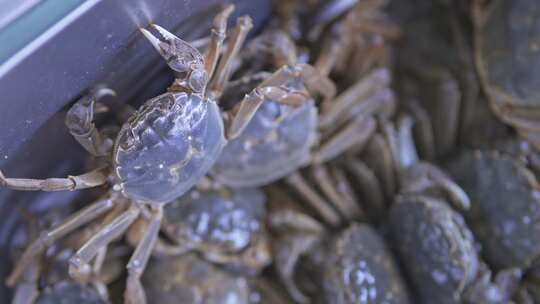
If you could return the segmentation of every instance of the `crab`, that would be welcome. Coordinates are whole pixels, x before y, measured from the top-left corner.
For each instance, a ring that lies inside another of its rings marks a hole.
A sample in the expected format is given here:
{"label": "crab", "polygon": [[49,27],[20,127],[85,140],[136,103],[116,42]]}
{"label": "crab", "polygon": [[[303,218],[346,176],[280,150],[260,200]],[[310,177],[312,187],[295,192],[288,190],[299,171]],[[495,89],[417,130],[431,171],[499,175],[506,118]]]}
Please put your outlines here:
{"label": "crab", "polygon": [[[93,123],[95,104],[104,96],[114,94],[110,89],[102,88],[76,102],[67,113],[66,124],[72,134],[92,155],[102,157],[107,161],[104,166],[82,175],[40,180],[32,179],[7,178],[0,172],[0,185],[12,189],[28,191],[72,191],[108,184],[112,186],[106,196],[74,214],[63,223],[45,232],[27,248],[8,279],[8,284],[13,286],[33,259],[56,241],[75,229],[122,205],[124,210],[117,213],[112,221],[103,225],[70,259],[70,273],[75,277],[84,275],[90,263],[103,248],[123,234],[140,217],[147,218],[149,223],[127,266],[128,272],[125,300],[129,303],[142,303],[146,301],[140,279],[158,237],[165,205],[189,191],[209,170],[221,152],[226,140],[238,136],[263,100],[255,91],[241,102],[237,115],[227,115],[228,126],[224,127],[220,110],[215,100],[220,94],[229,76],[231,63],[252,25],[249,16],[240,17],[218,66],[217,62],[226,30],[226,22],[234,7],[230,5],[223,9],[214,19],[214,27],[205,56],[189,44],[158,25],[151,25],[166,41],[161,41],[144,28],[140,30],[166,61],[169,67],[176,73],[176,77],[168,92],[149,100],[133,113],[117,134],[114,141],[103,135]],[[119,204],[119,200],[128,202]]]}
{"label": "crab", "polygon": [[[106,285],[118,278],[121,272],[120,262],[111,256],[117,256],[118,250],[122,247],[114,247],[114,255],[110,255],[106,261],[104,255],[93,265],[84,282],[76,281],[69,277],[65,271],[68,267],[69,256],[73,253],[72,248],[74,244],[73,239],[64,242],[48,251],[46,255],[42,256],[39,261],[34,261],[25,272],[22,279],[15,288],[12,303],[19,304],[73,303],[77,302],[87,304],[105,304],[110,303]],[[49,227],[51,223],[60,219],[66,213],[64,208],[56,208],[41,214],[31,214],[25,217],[26,221],[24,225],[21,225],[15,235],[24,236],[24,243],[35,239],[40,227]],[[13,243],[10,248],[15,258],[21,244]],[[87,239],[88,231],[82,230],[75,234],[77,238]]]}
{"label": "crab", "polygon": [[[305,1],[281,1],[276,3],[277,21],[269,26],[278,28],[288,33],[300,47],[312,49],[314,53],[325,52],[325,48],[335,48],[335,56],[324,57],[325,63],[323,68],[332,68],[332,72],[349,85],[357,81],[359,76],[363,76],[365,72],[379,66],[388,64],[389,54],[386,41],[396,38],[399,34],[399,30],[396,25],[392,23],[383,10],[389,1],[383,0],[352,1],[348,0],[334,0],[332,1],[314,1],[306,3]],[[329,31],[337,38],[321,44],[324,39],[324,35]],[[349,74],[348,71],[355,71]]]}
{"label": "crab", "polygon": [[[432,2],[423,4],[417,1],[393,2],[395,14],[402,20],[403,35],[396,45],[396,89],[404,107],[419,121],[415,127],[415,134],[418,139],[418,148],[423,158],[432,161],[449,153],[457,143],[469,136],[470,125],[476,123],[474,116],[479,102],[480,84],[474,68],[474,58],[472,44],[466,21],[467,17],[459,7],[459,1]],[[409,7],[415,8],[413,12],[409,12]]]}
{"label": "crab", "polygon": [[[255,274],[271,262],[269,241],[264,220],[266,213],[266,195],[258,189],[227,189],[223,188],[218,190],[192,190],[181,198],[174,201],[165,207],[162,230],[165,235],[172,243],[165,240],[159,240],[155,249],[157,255],[180,255],[192,251],[197,252],[208,261],[246,273]],[[135,228],[129,240],[136,244],[139,234]],[[145,225],[141,225],[142,231]]]}
{"label": "crab", "polygon": [[412,136],[412,118],[404,116],[397,121],[398,128],[389,134],[392,135],[395,149],[393,151],[400,177],[400,191],[390,211],[389,218],[391,241],[421,302],[430,303],[462,303],[462,301],[474,303],[507,303],[513,295],[515,283],[522,273],[516,269],[498,273],[496,279],[492,280],[490,270],[480,257],[475,246],[474,238],[462,215],[455,209],[465,212],[470,208],[471,202],[464,190],[441,169],[431,164],[419,161]]}
{"label": "crab", "polygon": [[364,224],[353,224],[336,236],[329,248],[330,253],[325,261],[323,273],[324,287],[327,303],[343,304],[348,303],[410,303],[407,288],[395,261],[384,241],[373,228]]}
{"label": "crab", "polygon": [[510,154],[496,150],[482,149],[484,150],[464,150],[447,164],[448,169],[457,182],[459,182],[471,198],[471,209],[465,214],[466,219],[475,235],[482,245],[482,255],[493,268],[500,271],[512,268],[518,268],[526,274],[522,283],[538,296],[538,286],[532,276],[528,276],[527,272],[537,267],[537,261],[540,256],[540,246],[538,240],[537,224],[540,220],[540,202],[538,188],[538,183],[534,174],[523,159],[518,158],[516,154]]}
{"label": "crab", "polygon": [[205,261],[192,253],[180,256],[159,258],[151,260],[145,273],[142,278],[148,296],[156,303],[169,304],[169,303],[218,304],[249,304],[249,299],[250,291],[247,279],[243,277],[225,271],[210,263]]}
{"label": "crab", "polygon": [[[338,75],[344,83],[353,84],[368,72],[377,68],[386,67],[390,64],[390,53],[389,42],[396,40],[400,35],[400,31],[396,24],[393,23],[384,11],[389,2],[386,0],[369,0],[367,1],[358,1],[341,17],[331,26],[330,31],[335,31],[334,35],[338,36],[337,41],[329,42],[336,46],[328,45],[324,47],[335,47],[339,46],[339,50],[336,54],[335,58],[336,62],[332,72]],[[311,37],[316,36],[312,30]],[[345,3],[340,6],[346,6]]]}
{"label": "crab", "polygon": [[[315,174],[317,182],[326,194],[333,192],[329,197],[336,198],[333,183],[328,177],[323,164],[335,158],[354,145],[363,145],[374,129],[375,123],[371,116],[377,113],[392,112],[395,106],[393,96],[386,88],[390,81],[389,72],[384,69],[374,71],[330,102],[335,90],[333,84],[325,75],[329,70],[326,60],[320,59],[334,56],[335,49],[329,49],[321,55],[314,67],[303,63],[297,63],[296,48],[286,33],[273,30],[253,40],[240,57],[250,58],[257,53],[258,59],[254,65],[246,58],[247,64],[240,64],[238,71],[248,73],[229,83],[221,103],[233,106],[238,97],[250,90],[263,90],[268,80],[273,78],[267,73],[253,70],[259,68],[277,67],[284,62],[289,62],[272,75],[282,75],[282,90],[291,92],[297,99],[294,104],[280,103],[276,101],[280,96],[267,100],[257,111],[243,133],[236,139],[229,141],[211,171],[211,177],[219,184],[235,188],[248,187],[258,187],[283,179],[304,197],[320,214],[325,221],[336,226],[340,220],[340,215],[319,196],[298,172],[301,168],[311,167],[320,174]],[[349,215],[349,209],[353,215],[358,213],[354,205],[341,198],[338,208],[340,212]],[[320,115],[313,96],[316,91],[324,95],[321,107],[328,109],[322,110]]]}
{"label": "crab", "polygon": [[481,79],[482,86],[488,97],[492,109],[501,120],[517,129],[518,133],[538,149],[540,145],[538,118],[538,103],[540,99],[540,94],[538,90],[540,78],[535,72],[535,67],[540,61],[540,50],[539,45],[540,31],[536,25],[539,15],[539,8],[536,2],[524,0],[514,1],[483,1],[475,0],[473,4],[473,18],[475,26],[475,53],[477,69]]}
{"label": "crab", "polygon": [[[329,229],[294,205],[294,200],[282,191],[274,190],[272,195],[277,199],[275,209],[270,215],[270,226],[273,230],[275,235],[274,243],[276,272],[294,300],[300,303],[308,303],[309,299],[296,283],[304,283],[309,292],[325,299],[325,303],[366,303],[370,302],[409,303],[408,292],[397,265],[383,240],[374,229],[365,224],[353,223],[343,230],[335,231]],[[310,266],[304,267],[300,264],[300,257],[305,257],[309,260]],[[295,281],[299,276],[306,280]],[[309,272],[302,277],[304,271]]]}

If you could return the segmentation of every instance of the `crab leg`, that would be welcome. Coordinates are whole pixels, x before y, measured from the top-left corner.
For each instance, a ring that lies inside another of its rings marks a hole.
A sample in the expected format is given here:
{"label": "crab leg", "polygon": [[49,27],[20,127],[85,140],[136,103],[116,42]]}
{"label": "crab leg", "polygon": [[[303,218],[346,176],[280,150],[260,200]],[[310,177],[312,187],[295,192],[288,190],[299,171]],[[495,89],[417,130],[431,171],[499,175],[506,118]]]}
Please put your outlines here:
{"label": "crab leg", "polygon": [[389,201],[394,195],[397,189],[396,172],[393,155],[388,143],[382,134],[374,134],[368,142],[366,146],[365,153],[366,157],[365,161],[370,165],[372,169],[379,178],[386,197]]}
{"label": "crab leg", "polygon": [[437,167],[428,163],[424,163],[420,162],[410,169],[414,170],[412,174],[415,178],[410,179],[408,183],[405,184],[402,192],[406,194],[409,193],[420,193],[428,191],[430,188],[440,190],[446,195],[447,195],[454,206],[461,210],[468,210],[470,207],[470,200],[468,196],[461,187],[457,184],[440,169]]}
{"label": "crab leg", "polygon": [[209,45],[206,52],[204,56],[205,68],[208,78],[211,78],[216,66],[221,49],[225,36],[227,29],[227,20],[234,9],[234,5],[227,5],[219,14],[215,16],[213,23],[213,28],[211,32],[210,40]]}
{"label": "crab leg", "polygon": [[84,278],[90,267],[89,264],[92,259],[97,255],[100,249],[104,247],[124,233],[127,229],[138,217],[140,213],[140,206],[134,205],[124,212],[111,222],[106,225],[84,244],[75,254],[70,260],[69,270],[72,277],[79,278]]}
{"label": "crab leg", "polygon": [[320,187],[323,193],[331,200],[333,204],[338,210],[343,217],[349,220],[353,220],[357,218],[361,215],[361,211],[354,201],[352,201],[338,190],[335,180],[333,180],[329,173],[327,168],[322,165],[316,165],[312,167],[312,174],[317,183]]}
{"label": "crab leg", "polygon": [[321,237],[317,235],[297,235],[293,233],[292,235],[287,235],[276,239],[275,248],[287,248],[287,250],[279,250],[274,253],[274,263],[277,273],[291,297],[298,303],[309,303],[309,299],[298,287],[294,279],[295,267],[297,264],[299,259],[313,249]]}
{"label": "crab leg", "polygon": [[43,253],[45,249],[59,239],[78,228],[90,222],[112,208],[114,204],[114,200],[110,198],[99,200],[89,206],[75,213],[68,218],[60,225],[50,230],[44,232],[34,241],[28,246],[17,263],[14,269],[7,279],[6,284],[11,287],[15,285],[28,266],[32,264],[34,259]]}
{"label": "crab leg", "polygon": [[248,32],[253,26],[251,18],[248,16],[242,16],[237,19],[237,23],[230,42],[229,41],[227,49],[223,55],[215,72],[215,74],[209,86],[211,91],[214,96],[220,96],[223,91],[225,86],[229,79],[231,72],[231,65],[234,59],[237,55],[246,38]]}
{"label": "crab leg", "polygon": [[81,189],[91,188],[99,186],[107,182],[108,170],[107,166],[81,175],[75,176],[69,176],[66,178],[31,179],[19,178],[6,178],[0,170],[0,186],[15,190],[26,191],[71,191]]}
{"label": "crab leg", "polygon": [[40,270],[37,261],[33,261],[31,265],[29,265],[27,270],[25,271],[25,275],[22,282],[18,283],[14,292],[13,298],[11,304],[33,304],[39,295],[38,285],[39,277],[39,272]]}
{"label": "crab leg", "polygon": [[163,216],[163,208],[160,204],[160,206],[153,208],[149,225],[130,260],[127,265],[128,273],[127,285],[125,293],[125,303],[134,304],[142,304],[146,303],[146,297],[139,278],[142,276],[157,240]]}
{"label": "crab leg", "polygon": [[246,95],[239,105],[232,117],[231,121],[226,131],[226,135],[227,139],[233,139],[241,134],[258,109],[265,100],[272,100],[284,104],[295,106],[299,106],[310,98],[301,92],[286,90],[280,86],[288,81],[291,73],[290,69],[284,67],[275,72],[264,81],[256,88]]}
{"label": "crab leg", "polygon": [[100,99],[106,96],[116,96],[116,93],[110,89],[101,87],[96,89],[89,95],[82,98],[73,105],[67,113],[65,123],[73,137],[90,153],[95,156],[104,156],[109,152],[112,146],[112,140],[102,135],[97,129],[93,121],[97,105],[96,104]]}
{"label": "crab leg", "polygon": [[365,118],[363,117],[359,117],[347,124],[343,130],[341,130],[332,136],[313,153],[312,160],[313,163],[318,164],[328,161],[338,156],[350,148],[357,145],[362,147],[368,141],[375,130],[376,124],[374,119],[370,117]]}
{"label": "crab leg", "polygon": [[374,101],[370,97],[390,84],[390,75],[387,69],[377,69],[368,75],[359,80],[359,81],[338,96],[331,103],[323,103],[322,107],[323,109],[319,122],[320,128],[325,128],[331,125],[341,116],[345,115],[355,104],[363,103],[367,109]]}
{"label": "crab leg", "polygon": [[309,185],[299,173],[294,173],[288,177],[284,180],[301,195],[311,207],[315,209],[324,221],[333,226],[338,226],[341,220],[339,215],[333,208],[329,206],[328,202],[326,201],[313,189]]}
{"label": "crab leg", "polygon": [[270,226],[274,229],[283,231],[286,233],[277,237],[272,247],[274,259],[274,266],[279,277],[280,277],[291,296],[299,303],[308,303],[308,299],[295,284],[294,279],[295,267],[298,263],[299,258],[313,249],[316,245],[324,236],[324,226],[313,218],[303,213],[286,208],[275,212],[270,218]]}
{"label": "crab leg", "polygon": [[334,82],[324,75],[320,73],[317,69],[312,66],[308,64],[301,64],[297,66],[294,72],[294,76],[302,78],[306,87],[310,92],[314,92],[320,94],[323,98],[322,104],[325,104],[332,100],[336,94],[336,88]]}
{"label": "crab leg", "polygon": [[383,191],[380,183],[376,176],[371,169],[360,160],[354,159],[348,159],[346,163],[347,164],[346,168],[355,178],[356,185],[360,190],[370,211],[375,214],[377,219],[381,218],[385,211],[386,207]]}

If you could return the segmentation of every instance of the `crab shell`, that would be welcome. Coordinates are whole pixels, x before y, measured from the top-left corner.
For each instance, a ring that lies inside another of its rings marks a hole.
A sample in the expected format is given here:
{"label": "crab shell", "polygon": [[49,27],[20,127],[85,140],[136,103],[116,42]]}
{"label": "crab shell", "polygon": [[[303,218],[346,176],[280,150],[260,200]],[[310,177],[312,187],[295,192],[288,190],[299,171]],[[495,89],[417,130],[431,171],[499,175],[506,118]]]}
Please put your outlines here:
{"label": "crab shell", "polygon": [[249,304],[249,285],[245,278],[231,274],[201,259],[193,254],[188,254],[177,257],[169,257],[151,260],[142,278],[148,298],[152,299],[152,303],[169,304],[183,303],[204,304]]}
{"label": "crab shell", "polygon": [[219,109],[216,103],[197,94],[177,93],[168,92],[149,100],[124,124],[117,137],[113,153],[113,166],[123,192],[126,196],[132,199],[162,203],[167,203],[182,195],[194,186],[210,169],[219,155],[225,143],[224,134],[224,128]]}
{"label": "crab shell", "polygon": [[463,188],[471,199],[471,208],[466,214],[466,218],[472,230],[482,245],[482,252],[488,263],[498,269],[514,267],[526,268],[536,257],[540,256],[540,194],[537,189],[537,184],[532,172],[527,169],[523,163],[512,157],[495,151],[469,151],[465,150],[447,166],[450,173]]}
{"label": "crab shell", "polygon": [[299,107],[293,108],[287,105],[282,105],[270,100],[265,100],[241,135],[227,144],[212,170],[212,174],[220,183],[233,187],[255,187],[265,185],[275,181],[295,171],[309,161],[311,149],[317,139],[317,109],[313,100],[307,101]]}
{"label": "crab shell", "polygon": [[[265,228],[266,202],[266,195],[261,191],[254,188],[225,190],[218,191],[212,190],[204,191],[192,190],[185,195],[169,204],[165,208],[165,221],[163,228],[169,237],[179,244],[198,251],[208,260],[219,264],[223,263],[232,268],[237,268],[251,272],[257,272],[270,263],[270,246]],[[225,262],[220,260],[224,257],[231,257]]]}
{"label": "crab shell", "polygon": [[324,282],[324,288],[327,303],[343,304],[348,303],[390,303],[401,304],[410,303],[406,287],[394,258],[377,232],[367,225],[363,224],[353,224],[337,236],[330,247],[329,254],[325,261]]}
{"label": "crab shell", "polygon": [[397,252],[399,258],[405,268],[405,273],[409,277],[418,296],[419,303],[461,303],[462,295],[467,287],[473,283],[478,273],[480,262],[474,246],[473,236],[461,215],[448,206],[446,202],[435,198],[423,199],[409,198],[405,197],[402,201],[396,202],[390,212],[391,241]]}
{"label": "crab shell", "polygon": [[504,105],[526,107],[538,107],[540,103],[540,73],[538,68],[540,64],[540,7],[536,0],[514,0],[510,1],[496,0],[490,3],[484,23],[477,29],[477,63],[484,83],[494,102],[500,106]]}

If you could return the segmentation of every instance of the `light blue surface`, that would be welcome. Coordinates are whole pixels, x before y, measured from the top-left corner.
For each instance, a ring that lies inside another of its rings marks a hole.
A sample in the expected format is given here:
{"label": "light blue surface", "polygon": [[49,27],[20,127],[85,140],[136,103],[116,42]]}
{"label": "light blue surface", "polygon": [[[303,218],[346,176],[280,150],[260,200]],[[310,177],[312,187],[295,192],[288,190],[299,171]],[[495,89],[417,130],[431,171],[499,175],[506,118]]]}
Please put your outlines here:
{"label": "light blue surface", "polygon": [[51,26],[56,23],[64,17],[70,12],[86,0],[44,0],[36,5],[27,12],[12,22],[0,31],[0,65],[14,54],[47,30]]}

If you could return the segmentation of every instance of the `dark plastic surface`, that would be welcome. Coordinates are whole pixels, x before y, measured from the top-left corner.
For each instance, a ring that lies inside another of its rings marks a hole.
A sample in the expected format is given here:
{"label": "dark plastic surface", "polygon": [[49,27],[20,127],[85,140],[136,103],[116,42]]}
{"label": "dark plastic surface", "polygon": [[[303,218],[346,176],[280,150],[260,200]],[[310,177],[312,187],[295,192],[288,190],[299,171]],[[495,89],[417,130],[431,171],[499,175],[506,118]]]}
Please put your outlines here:
{"label": "dark plastic surface", "polygon": [[[254,19],[255,27],[263,23],[270,12],[269,0],[205,1],[152,0],[88,0],[53,26],[23,50],[7,61],[0,64],[0,168],[8,177],[31,177],[40,178],[82,173],[89,156],[69,135],[64,125],[65,111],[69,105],[96,84],[104,83],[118,92],[118,101],[137,104],[162,92],[172,80],[172,75],[166,68],[158,54],[138,31],[139,26],[146,27],[151,21],[173,30],[188,41],[208,34],[212,18],[219,9],[220,3],[233,2],[237,5],[236,13],[231,20],[240,14],[248,14]],[[74,203],[74,197],[80,197],[79,202],[87,202],[91,197],[92,191],[55,193],[17,192],[0,189],[0,281],[4,281],[9,265],[6,248],[22,209],[45,209],[50,207]],[[9,291],[0,283],[0,303],[5,303],[9,297]]]}

